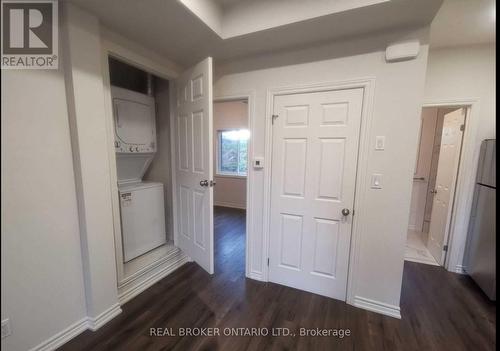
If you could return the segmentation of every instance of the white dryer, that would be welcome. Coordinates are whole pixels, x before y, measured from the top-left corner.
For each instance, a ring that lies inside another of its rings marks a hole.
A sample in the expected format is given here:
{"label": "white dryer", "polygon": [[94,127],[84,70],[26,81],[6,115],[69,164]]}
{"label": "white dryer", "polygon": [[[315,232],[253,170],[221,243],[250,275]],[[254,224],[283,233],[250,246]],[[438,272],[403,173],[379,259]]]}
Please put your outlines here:
{"label": "white dryer", "polygon": [[120,201],[124,262],[127,262],[155,248],[164,244],[166,240],[163,184],[155,182],[143,182],[142,179],[155,155],[156,149],[155,106],[154,99],[150,96],[117,87],[111,87],[115,128],[115,145],[118,185]]}

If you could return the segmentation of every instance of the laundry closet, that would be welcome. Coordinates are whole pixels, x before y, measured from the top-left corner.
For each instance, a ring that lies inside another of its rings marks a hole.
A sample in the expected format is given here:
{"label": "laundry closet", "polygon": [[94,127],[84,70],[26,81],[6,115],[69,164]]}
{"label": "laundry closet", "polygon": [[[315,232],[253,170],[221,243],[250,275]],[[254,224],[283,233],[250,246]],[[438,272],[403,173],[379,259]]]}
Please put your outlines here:
{"label": "laundry closet", "polygon": [[121,272],[118,283],[142,271],[176,249],[173,242],[171,156],[169,86],[169,82],[117,59],[110,57],[108,61],[114,136],[114,147],[116,163],[117,192],[121,232],[119,237],[115,232],[115,244]]}

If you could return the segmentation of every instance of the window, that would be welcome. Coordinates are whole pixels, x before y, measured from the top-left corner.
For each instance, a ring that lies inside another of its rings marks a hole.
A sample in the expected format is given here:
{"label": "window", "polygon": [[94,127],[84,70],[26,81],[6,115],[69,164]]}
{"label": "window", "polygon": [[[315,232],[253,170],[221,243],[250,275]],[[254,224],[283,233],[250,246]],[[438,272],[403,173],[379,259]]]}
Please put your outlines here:
{"label": "window", "polygon": [[217,173],[221,175],[246,176],[247,174],[247,165],[248,141],[250,134],[249,130],[245,129],[237,129],[233,130],[226,130],[218,131]]}

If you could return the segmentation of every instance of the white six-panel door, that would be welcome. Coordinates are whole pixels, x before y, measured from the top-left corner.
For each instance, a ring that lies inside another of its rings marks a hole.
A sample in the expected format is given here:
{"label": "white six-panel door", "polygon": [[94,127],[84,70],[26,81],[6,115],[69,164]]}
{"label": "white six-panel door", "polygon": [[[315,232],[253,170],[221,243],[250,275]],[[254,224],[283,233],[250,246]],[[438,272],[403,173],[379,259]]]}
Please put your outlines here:
{"label": "white six-panel door", "polygon": [[444,117],[436,180],[435,191],[432,208],[428,242],[428,249],[440,265],[444,264],[445,255],[443,253],[443,249],[449,232],[450,218],[453,202],[453,198],[461,149],[463,132],[461,128],[465,121],[465,109],[459,109],[446,114]]}
{"label": "white six-panel door", "polygon": [[213,189],[209,183],[213,178],[212,131],[212,60],[210,57],[183,73],[176,81],[176,109],[173,126],[175,133],[177,218],[178,235],[176,244],[189,256],[210,274],[214,273],[214,264],[213,253],[214,249],[213,228]]}
{"label": "white six-panel door", "polygon": [[[357,160],[362,107],[363,89],[340,90],[276,96],[274,102],[274,122],[273,127],[269,267],[269,277],[270,281],[345,301],[346,292]],[[349,214],[343,216],[342,209],[349,210]]]}

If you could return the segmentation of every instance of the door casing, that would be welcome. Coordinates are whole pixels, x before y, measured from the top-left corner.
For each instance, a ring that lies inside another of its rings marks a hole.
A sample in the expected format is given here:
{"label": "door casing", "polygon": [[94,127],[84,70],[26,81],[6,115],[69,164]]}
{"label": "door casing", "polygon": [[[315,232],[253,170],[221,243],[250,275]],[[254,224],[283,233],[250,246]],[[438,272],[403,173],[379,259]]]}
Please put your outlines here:
{"label": "door casing", "polygon": [[251,279],[258,279],[251,273],[250,264],[251,247],[249,238],[253,230],[253,223],[252,219],[254,215],[254,205],[252,193],[253,189],[252,185],[255,175],[255,171],[252,165],[252,160],[254,156],[253,136],[255,132],[254,113],[255,91],[251,91],[238,94],[224,95],[214,95],[213,102],[226,102],[243,100],[247,100],[247,125],[251,136],[249,140],[247,152],[248,156],[248,163],[246,181],[246,221],[245,226],[246,230],[245,243],[245,276]]}
{"label": "door casing", "polygon": [[[118,193],[117,182],[116,160],[114,142],[114,124],[111,95],[107,94],[110,90],[110,83],[108,57],[112,57],[166,80],[172,83],[179,75],[179,73],[169,68],[159,64],[120,45],[107,39],[103,39],[101,57],[103,83],[105,92],[104,101],[106,112],[106,130],[108,147],[107,148],[109,163],[109,167],[112,210],[113,216],[113,226],[115,246],[115,259],[118,287],[119,288],[127,283],[136,276],[126,277],[124,271],[123,254],[121,248],[122,243],[121,232],[120,207],[118,196],[114,196]],[[175,166],[172,166],[171,177],[173,186],[175,186]],[[174,232],[174,239],[176,236],[176,219],[173,220]],[[174,200],[173,205],[173,216],[176,217],[176,205]],[[175,144],[171,142],[171,150]],[[172,102],[172,95],[170,91],[170,99]],[[169,104],[171,109],[173,104]]]}
{"label": "door casing", "polygon": [[[363,89],[362,109],[357,164],[357,171],[355,184],[354,205],[354,211],[349,258],[349,267],[348,272],[346,302],[353,305],[355,304],[354,282],[357,269],[360,245],[360,225],[364,216],[362,203],[367,190],[368,176],[367,163],[370,146],[370,139],[373,114],[373,106],[375,78],[370,77],[352,80],[315,84],[298,85],[271,89],[267,90],[265,159],[268,164],[272,158],[272,145],[273,141],[272,128],[272,119],[275,96],[299,93],[308,93],[359,88]],[[269,282],[269,269],[267,261],[269,256],[270,235],[271,185],[271,166],[266,164],[264,170],[264,188],[263,243],[264,250],[261,265],[263,267],[261,280]]]}
{"label": "door casing", "polygon": [[448,247],[444,262],[444,266],[448,271],[462,274],[466,273],[462,264],[469,221],[469,215],[471,210],[476,172],[476,167],[479,154],[475,152],[475,147],[478,143],[476,136],[479,122],[478,115],[480,106],[478,98],[457,98],[448,100],[428,101],[423,103],[422,107],[457,108],[467,108],[465,128],[462,139],[462,147],[460,155],[460,161],[454,195],[451,218],[448,218],[449,223],[449,232],[448,237],[445,243]]}

